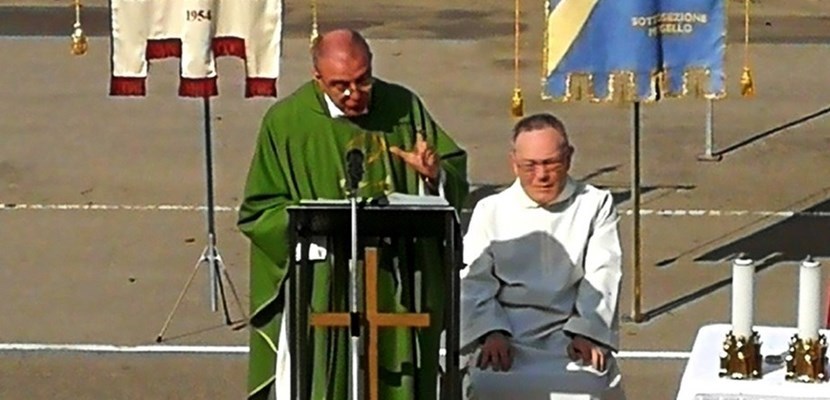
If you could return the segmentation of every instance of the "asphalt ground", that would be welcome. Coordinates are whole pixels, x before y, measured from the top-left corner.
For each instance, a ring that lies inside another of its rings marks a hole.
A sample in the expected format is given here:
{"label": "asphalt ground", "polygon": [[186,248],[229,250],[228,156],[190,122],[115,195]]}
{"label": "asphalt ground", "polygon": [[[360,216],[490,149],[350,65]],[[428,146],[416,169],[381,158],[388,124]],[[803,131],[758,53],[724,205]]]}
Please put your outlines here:
{"label": "asphalt ground", "polygon": [[[0,343],[151,345],[205,246],[205,184],[201,102],[176,97],[178,60],[154,63],[145,99],[108,98],[108,41],[92,6],[83,14],[91,35],[89,54],[72,58],[67,37],[73,15],[46,16],[36,30],[18,20],[50,10],[2,7],[0,15],[0,138],[0,326]],[[830,78],[821,66],[830,61],[830,48],[811,39],[823,36],[816,11],[779,11],[768,1],[756,5],[761,18],[770,18],[771,25],[758,25],[750,50],[758,93],[752,100],[736,95],[743,49],[738,42],[728,49],[729,97],[715,103],[715,151],[724,157],[720,162],[698,162],[704,143],[705,101],[669,100],[642,106],[642,145],[643,215],[642,224],[643,309],[649,321],[623,324],[623,350],[688,351],[700,326],[729,320],[729,258],[744,250],[759,261],[756,321],[761,324],[794,326],[796,319],[797,262],[809,253],[826,263],[830,186],[827,182],[828,119]],[[380,8],[374,0],[354,5],[350,15],[340,4],[320,9],[326,25],[345,24],[364,29],[375,50],[377,75],[408,85],[419,92],[436,118],[470,153],[470,175],[476,199],[509,183],[505,142],[512,121],[507,114],[512,87],[512,15],[502,2],[485,1],[473,12],[465,1],[450,5],[430,0],[413,7],[397,1]],[[0,399],[243,398],[246,366],[245,355],[165,354],[82,354],[55,352],[3,352],[0,356]],[[521,75],[528,111],[552,111],[565,119],[577,150],[573,175],[614,191],[622,215],[621,227],[627,264],[621,314],[631,314],[632,230],[630,191],[630,108],[614,105],[544,103],[538,96],[538,24],[528,20]],[[240,60],[219,59],[220,96],[212,100],[219,249],[247,309],[247,243],[235,228],[235,215],[261,115],[274,99],[243,100]],[[201,268],[167,332],[170,345],[246,345],[247,333],[225,327],[222,312],[210,312],[207,299],[207,271]],[[622,360],[627,390],[631,399],[671,399],[675,395],[685,361],[636,358]],[[281,93],[289,93],[308,77],[306,9],[289,10]]]}

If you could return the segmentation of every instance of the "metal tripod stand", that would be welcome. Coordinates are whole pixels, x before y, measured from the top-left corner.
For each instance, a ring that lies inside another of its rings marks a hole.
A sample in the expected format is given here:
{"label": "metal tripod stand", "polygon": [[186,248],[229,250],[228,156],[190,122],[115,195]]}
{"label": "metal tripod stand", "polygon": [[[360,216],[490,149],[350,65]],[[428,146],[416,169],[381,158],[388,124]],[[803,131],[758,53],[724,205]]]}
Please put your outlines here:
{"label": "metal tripod stand", "polygon": [[236,329],[244,325],[248,319],[243,309],[236,290],[228,273],[216,244],[214,190],[213,177],[212,142],[210,107],[210,97],[204,97],[204,122],[206,161],[207,195],[207,243],[188,280],[179,295],[162,328],[156,339],[159,343],[163,341],[163,337],[175,313],[189,288],[199,269],[203,264],[207,264],[209,271],[209,291],[211,311],[217,312],[217,300],[221,301],[226,325],[233,325],[228,308],[223,281],[226,281],[239,308],[240,313],[243,317],[240,325],[233,327]]}

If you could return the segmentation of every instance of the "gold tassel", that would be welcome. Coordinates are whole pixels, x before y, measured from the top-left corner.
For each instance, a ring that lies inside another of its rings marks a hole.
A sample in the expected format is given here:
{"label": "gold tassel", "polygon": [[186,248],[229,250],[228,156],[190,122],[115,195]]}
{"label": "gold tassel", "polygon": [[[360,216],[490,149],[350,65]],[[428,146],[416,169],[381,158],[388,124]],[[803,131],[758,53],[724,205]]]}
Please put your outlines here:
{"label": "gold tassel", "polygon": [[515,118],[519,118],[523,117],[524,113],[524,102],[522,94],[521,89],[517,88],[514,91],[511,103],[511,115]]}
{"label": "gold tassel", "polygon": [[745,17],[744,26],[745,30],[744,45],[744,65],[740,80],[741,91],[741,95],[745,97],[750,97],[755,95],[755,88],[749,63],[749,29],[750,7],[750,0],[745,0]]}
{"label": "gold tassel", "polygon": [[744,67],[743,70],[740,81],[741,87],[741,92],[742,96],[747,97],[754,96],[755,92],[754,83],[752,77],[751,71],[750,71],[749,67]]}
{"label": "gold tassel", "polygon": [[80,0],[74,0],[75,14],[75,22],[73,26],[74,30],[71,36],[72,40],[71,50],[71,54],[78,56],[86,54],[88,47],[88,41],[82,29],[80,19],[80,13],[81,5]]}
{"label": "gold tassel", "polygon": [[524,102],[520,85],[519,57],[520,55],[520,0],[515,0],[514,31],[514,89],[512,98],[510,111],[513,118],[520,118],[524,116]]}
{"label": "gold tassel", "polygon": [[313,46],[318,38],[319,36],[318,30],[317,7],[317,0],[311,0],[312,28],[310,36],[310,45]]}

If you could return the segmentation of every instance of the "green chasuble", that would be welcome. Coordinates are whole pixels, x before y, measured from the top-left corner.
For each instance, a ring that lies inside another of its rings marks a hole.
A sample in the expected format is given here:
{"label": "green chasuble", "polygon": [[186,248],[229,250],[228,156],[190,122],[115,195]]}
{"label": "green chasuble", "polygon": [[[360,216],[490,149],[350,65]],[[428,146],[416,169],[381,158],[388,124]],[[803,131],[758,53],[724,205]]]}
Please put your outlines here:
{"label": "green chasuble", "polygon": [[[251,327],[248,384],[249,398],[264,399],[275,383],[276,348],[285,301],[284,280],[289,256],[286,207],[297,204],[302,199],[345,199],[345,153],[356,146],[365,153],[365,178],[360,184],[360,196],[365,198],[392,192],[418,194],[418,176],[414,170],[387,150],[391,145],[412,152],[418,130],[442,157],[441,165],[445,178],[444,195],[458,211],[469,193],[466,172],[467,154],[433,120],[416,95],[404,87],[377,80],[372,89],[372,101],[369,114],[352,118],[331,118],[322,93],[315,83],[309,82],[270,108],[264,117],[250,168],[238,222],[239,228],[251,241],[250,272]],[[417,244],[385,243],[379,247],[378,306],[381,312],[430,312],[432,326],[423,329],[385,328],[379,332],[380,397],[387,400],[435,400],[444,300],[440,246],[435,240],[419,240]],[[348,398],[349,372],[349,336],[346,328],[314,328],[311,343],[313,374],[312,380],[312,399],[343,400]],[[314,265],[311,312],[348,311],[348,265],[350,238],[338,238],[328,245],[328,253],[336,257]],[[416,272],[420,275],[420,286],[401,278]]]}

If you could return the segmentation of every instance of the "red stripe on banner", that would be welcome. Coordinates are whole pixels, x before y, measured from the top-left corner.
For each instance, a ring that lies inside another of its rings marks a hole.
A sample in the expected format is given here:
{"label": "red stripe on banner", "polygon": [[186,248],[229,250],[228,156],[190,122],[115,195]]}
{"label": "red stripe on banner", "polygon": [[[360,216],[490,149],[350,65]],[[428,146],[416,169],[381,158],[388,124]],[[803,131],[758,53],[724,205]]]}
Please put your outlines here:
{"label": "red stripe on banner", "polygon": [[246,78],[246,83],[245,98],[255,97],[277,97],[277,79],[273,78]]}
{"label": "red stripe on banner", "polygon": [[244,39],[235,37],[215,37],[212,41],[212,49],[215,57],[224,56],[235,56],[246,60],[245,42]]}
{"label": "red stripe on banner", "polygon": [[111,77],[110,88],[110,96],[144,96],[146,93],[145,78],[126,77]]}
{"label": "red stripe on banner", "polygon": [[217,78],[213,77],[211,78],[180,78],[179,96],[186,97],[206,97],[218,95]]}
{"label": "red stripe on banner", "polygon": [[[179,96],[186,97],[209,97],[218,95],[217,77],[207,78],[185,78],[181,77],[179,87]],[[182,58],[182,39],[151,39],[146,42],[145,56],[146,60],[156,60],[168,58]],[[228,36],[212,38],[211,47],[214,57],[229,56],[234,56],[244,60],[247,59],[246,50],[246,41],[242,38]],[[110,94],[114,96],[146,96],[145,78],[112,77],[111,82]],[[277,78],[254,78],[246,77],[245,98],[258,97],[277,97]]]}
{"label": "red stripe on banner", "polygon": [[176,57],[180,58],[182,53],[182,44],[180,39],[152,39],[147,41],[146,50],[146,59],[151,60],[168,58],[172,57]]}

